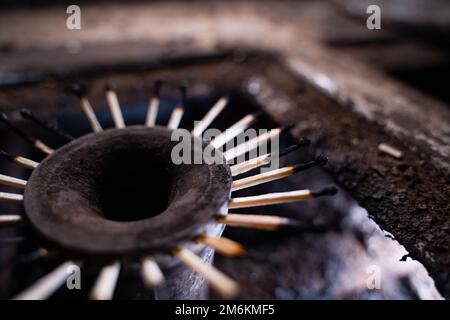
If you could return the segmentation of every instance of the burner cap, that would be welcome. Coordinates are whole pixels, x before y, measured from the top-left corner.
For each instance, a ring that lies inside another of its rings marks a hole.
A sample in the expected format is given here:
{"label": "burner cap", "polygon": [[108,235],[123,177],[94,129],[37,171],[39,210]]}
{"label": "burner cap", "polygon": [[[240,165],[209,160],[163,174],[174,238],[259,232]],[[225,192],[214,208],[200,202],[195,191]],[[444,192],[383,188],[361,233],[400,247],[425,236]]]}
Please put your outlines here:
{"label": "burner cap", "polygon": [[[179,142],[171,140],[171,130],[161,127],[134,126],[123,129],[112,129],[84,136],[64,146],[45,159],[32,174],[25,191],[24,200],[26,215],[33,227],[48,240],[67,249],[85,254],[106,255],[117,255],[165,253],[182,243],[191,240],[211,222],[222,207],[226,204],[229,197],[231,178],[229,167],[225,164],[187,164],[175,165],[171,160],[172,148]],[[191,145],[193,149],[208,144],[199,140]]]}

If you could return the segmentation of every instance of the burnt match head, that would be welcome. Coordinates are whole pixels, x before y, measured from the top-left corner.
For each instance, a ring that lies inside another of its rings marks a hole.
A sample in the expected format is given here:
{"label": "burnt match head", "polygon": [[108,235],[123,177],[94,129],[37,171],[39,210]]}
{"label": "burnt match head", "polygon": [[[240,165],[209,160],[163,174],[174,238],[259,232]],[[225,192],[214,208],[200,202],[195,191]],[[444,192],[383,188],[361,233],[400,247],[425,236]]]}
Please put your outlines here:
{"label": "burnt match head", "polygon": [[319,155],[312,161],[305,163],[298,164],[294,166],[293,165],[294,172],[298,172],[317,166],[322,166],[326,164],[328,160],[324,155]]}
{"label": "burnt match head", "polygon": [[288,124],[281,127],[281,133],[286,133],[292,130],[295,126],[295,124],[291,123],[292,124]]}
{"label": "burnt match head", "polygon": [[154,82],[153,89],[153,96],[155,97],[159,97],[162,84],[162,81],[161,80],[157,80]]}
{"label": "burnt match head", "polygon": [[338,189],[334,186],[328,186],[330,187],[326,187],[321,190],[313,192],[312,192],[315,198],[316,197],[327,196],[331,196],[335,195],[338,191]]}
{"label": "burnt match head", "polygon": [[181,102],[184,106],[186,105],[187,95],[187,84],[184,83],[181,85],[180,86]]}
{"label": "burnt match head", "polygon": [[[168,252],[181,243],[187,242],[206,229],[228,199],[231,182],[230,170],[226,164],[175,164],[172,160],[172,148],[179,143],[171,140],[171,130],[160,127],[145,127],[137,126],[119,130],[114,129],[84,136],[66,145],[44,160],[34,172],[28,182],[24,197],[26,215],[31,224],[44,238],[61,247],[88,255],[107,256],[136,255]],[[200,147],[197,142],[192,149]],[[206,141],[199,145],[207,146]]]}
{"label": "burnt match head", "polygon": [[311,144],[311,140],[305,137],[302,137],[297,144],[297,146],[301,147],[308,146]]}
{"label": "burnt match head", "polygon": [[116,90],[116,88],[112,83],[109,83],[105,84],[104,90],[107,91],[112,91]]}
{"label": "burnt match head", "polygon": [[70,91],[79,98],[85,97],[87,95],[88,89],[88,85],[85,83],[81,83],[79,84],[75,84],[70,87]]}
{"label": "burnt match head", "polygon": [[253,112],[252,115],[255,119],[259,119],[263,117],[264,116],[264,112],[260,110]]}
{"label": "burnt match head", "polygon": [[20,111],[21,116],[25,119],[29,119],[33,118],[33,114],[29,109],[23,108]]}
{"label": "burnt match head", "polygon": [[329,230],[329,226],[325,223],[312,220],[313,221],[305,221],[286,218],[286,224],[280,227],[281,230],[288,230],[292,232],[304,232],[317,233],[321,233],[325,232]]}
{"label": "burnt match head", "polygon": [[317,156],[316,156],[314,160],[315,163],[319,166],[323,166],[328,163],[328,159],[325,155],[321,154]]}
{"label": "burnt match head", "polygon": [[306,146],[307,146],[310,144],[310,140],[306,138],[302,138],[299,142],[282,150],[278,154],[280,157],[288,154],[295,151],[300,148]]}

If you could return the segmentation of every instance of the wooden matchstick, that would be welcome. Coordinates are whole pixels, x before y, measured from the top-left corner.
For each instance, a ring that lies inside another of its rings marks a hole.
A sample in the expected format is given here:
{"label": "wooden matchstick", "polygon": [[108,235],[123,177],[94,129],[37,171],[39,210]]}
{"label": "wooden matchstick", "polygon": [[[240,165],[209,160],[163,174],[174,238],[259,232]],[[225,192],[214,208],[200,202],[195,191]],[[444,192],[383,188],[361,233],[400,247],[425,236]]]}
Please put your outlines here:
{"label": "wooden matchstick", "polygon": [[24,291],[13,298],[15,300],[42,300],[46,299],[52,295],[55,291],[61,287],[66,280],[70,273],[69,272],[71,266],[75,264],[73,261],[68,261],[59,266],[59,267],[36,282],[30,287]]}
{"label": "wooden matchstick", "polygon": [[160,102],[160,96],[159,98],[160,89],[162,85],[162,83],[160,80],[156,80],[154,84],[152,97],[150,98],[147,115],[146,120],[146,126],[152,127],[156,125],[156,121]]}
{"label": "wooden matchstick", "polygon": [[202,275],[209,283],[222,297],[231,299],[237,295],[239,287],[237,283],[226,275],[212,266],[204,263],[201,259],[192,252],[185,248],[179,247],[172,252],[186,265],[196,272]]}
{"label": "wooden matchstick", "polygon": [[32,145],[37,149],[47,154],[48,155],[54,152],[54,150],[45,144],[40,140],[33,137],[27,134],[15,125],[9,121],[9,120],[5,113],[1,112],[3,113],[0,113],[0,121],[4,123],[8,128],[23,139]]}
{"label": "wooden matchstick", "polygon": [[16,188],[25,189],[26,185],[27,185],[27,181],[20,179],[0,174],[0,184]]}
{"label": "wooden matchstick", "polygon": [[0,215],[0,227],[9,226],[13,226],[22,225],[24,221],[21,215]]}
{"label": "wooden matchstick", "polygon": [[28,169],[36,169],[39,164],[39,163],[29,159],[20,156],[16,156],[13,160],[14,163]]}
{"label": "wooden matchstick", "polygon": [[150,99],[149,106],[146,120],[146,124],[148,127],[152,127],[156,125],[156,121],[159,107],[160,99],[157,97],[153,97]]}
{"label": "wooden matchstick", "polygon": [[107,266],[103,267],[90,293],[90,298],[94,300],[111,300],[113,296],[116,285],[120,271],[120,266],[121,268],[120,262],[117,261]]}
{"label": "wooden matchstick", "polygon": [[34,169],[40,164],[32,160],[19,156],[14,156],[1,149],[0,150],[0,157],[1,157],[11,162],[21,166],[28,169]]}
{"label": "wooden matchstick", "polygon": [[230,227],[238,227],[255,229],[267,231],[274,231],[286,228],[289,229],[305,229],[318,228],[311,224],[307,224],[301,221],[296,220],[289,218],[277,216],[262,215],[246,214],[240,214],[230,213],[226,215],[222,215],[218,216],[218,223],[224,224]]}
{"label": "wooden matchstick", "polygon": [[187,90],[186,86],[182,86],[180,87],[181,95],[181,102],[173,110],[167,126],[170,129],[176,129],[178,128],[184,113],[184,108],[186,104],[186,98]]}
{"label": "wooden matchstick", "polygon": [[291,176],[297,172],[295,165],[286,167],[267,172],[245,178],[233,181],[231,188],[231,191],[235,191],[266,183],[272,181],[280,179]]}
{"label": "wooden matchstick", "polygon": [[257,112],[259,113],[250,114],[244,117],[222,133],[216,137],[210,142],[213,147],[219,148],[226,144],[252,125],[257,119],[261,113]]}
{"label": "wooden matchstick", "polygon": [[22,204],[23,200],[23,195],[19,194],[10,193],[0,192],[0,203],[11,204]]}
{"label": "wooden matchstick", "polygon": [[230,166],[231,174],[234,177],[260,167],[266,165],[270,164],[271,160],[271,154],[269,153],[257,157],[232,166]]}
{"label": "wooden matchstick", "polygon": [[224,154],[225,159],[228,161],[232,160],[238,157],[259,147],[260,145],[265,143],[274,137],[281,133],[281,128],[273,129],[269,131],[251,139],[246,142],[242,143],[231,149],[226,151]]}
{"label": "wooden matchstick", "polygon": [[380,143],[378,146],[378,150],[387,154],[395,158],[400,159],[403,157],[403,152],[392,146],[386,143]]}
{"label": "wooden matchstick", "polygon": [[36,139],[33,144],[34,147],[39,150],[48,155],[52,154],[54,151],[55,150],[51,148],[42,142],[41,140],[37,139]]}
{"label": "wooden matchstick", "polygon": [[149,288],[154,288],[158,286],[162,283],[163,283],[165,279],[163,274],[157,263],[154,259],[153,257],[149,256],[142,259],[141,270],[142,277],[145,285]]}
{"label": "wooden matchstick", "polygon": [[215,237],[204,234],[197,238],[197,242],[201,243],[208,246],[212,248],[221,254],[230,257],[242,256],[246,254],[245,248],[240,244],[232,240],[222,237]]}
{"label": "wooden matchstick", "polygon": [[81,85],[76,85],[72,86],[72,91],[80,100],[80,105],[91,127],[94,132],[101,132],[103,129],[99,122],[91,105],[86,95],[87,89],[88,88],[84,85],[79,84]]}
{"label": "wooden matchstick", "polygon": [[268,142],[273,138],[291,129],[294,126],[290,125],[279,128],[273,129],[249,140],[225,152],[224,156],[227,161],[230,161],[257,148],[261,145]]}
{"label": "wooden matchstick", "polygon": [[90,103],[87,97],[81,97],[80,100],[80,105],[91,127],[94,132],[99,132],[103,131],[103,129],[98,120]]}
{"label": "wooden matchstick", "polygon": [[269,153],[237,164],[230,167],[231,172],[232,176],[236,176],[247,172],[265,165],[268,165],[272,160],[275,156],[281,157],[290,153],[294,151],[303,146],[309,145],[310,141],[305,138],[301,138],[300,142],[285,149],[278,153]]}
{"label": "wooden matchstick", "polygon": [[194,136],[200,136],[206,129],[222,111],[228,103],[228,98],[226,97],[221,97],[216,103],[207,113],[202,120],[198,122],[194,128],[193,127],[192,134]]}
{"label": "wooden matchstick", "polygon": [[294,174],[316,166],[322,166],[328,162],[327,158],[322,155],[313,160],[307,163],[290,166],[263,173],[256,175],[233,181],[231,188],[231,191],[235,191],[247,188],[265,183],[283,178],[288,177]]}
{"label": "wooden matchstick", "polygon": [[117,94],[115,90],[111,84],[107,84],[105,87],[105,93],[106,97],[113,119],[116,128],[124,128],[126,127],[121,109]]}
{"label": "wooden matchstick", "polygon": [[229,209],[252,207],[262,206],[269,205],[292,202],[308,200],[322,196],[334,195],[338,190],[334,187],[328,187],[316,192],[309,190],[300,190],[288,192],[272,193],[255,196],[243,197],[238,198],[234,198],[230,200],[228,205]]}
{"label": "wooden matchstick", "polygon": [[184,108],[180,106],[177,106],[172,112],[172,113],[167,126],[170,129],[177,129],[184,113]]}
{"label": "wooden matchstick", "polygon": [[72,136],[60,129],[58,127],[40,119],[29,110],[24,108],[20,112],[21,116],[25,119],[30,120],[42,128],[52,133],[57,135],[64,140],[69,141],[73,140],[74,139]]}

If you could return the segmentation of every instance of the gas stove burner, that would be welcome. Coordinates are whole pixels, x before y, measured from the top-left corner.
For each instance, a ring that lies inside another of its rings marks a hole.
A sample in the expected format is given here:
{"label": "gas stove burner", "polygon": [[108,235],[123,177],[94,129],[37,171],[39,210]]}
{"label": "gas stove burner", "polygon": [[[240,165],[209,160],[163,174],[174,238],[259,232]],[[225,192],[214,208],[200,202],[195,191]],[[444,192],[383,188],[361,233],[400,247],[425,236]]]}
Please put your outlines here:
{"label": "gas stove burner", "polygon": [[124,255],[149,252],[160,253],[169,252],[180,243],[189,241],[205,231],[204,227],[211,222],[228,199],[231,182],[231,176],[227,165],[174,165],[171,160],[171,151],[176,143],[170,140],[171,130],[161,127],[148,128],[136,126],[123,129],[112,129],[84,136],[61,148],[44,160],[34,172],[29,180],[24,197],[26,217],[36,230],[57,245],[83,253],[98,255]]}
{"label": "gas stove burner", "polygon": [[94,260],[104,265],[91,291],[90,297],[94,299],[112,299],[121,268],[127,266],[127,261],[139,259],[144,283],[150,288],[158,287],[163,281],[166,272],[168,282],[198,281],[191,274],[180,272],[176,275],[166,270],[176,268],[180,262],[205,278],[222,297],[229,298],[238,296],[238,283],[210,265],[213,250],[230,257],[246,254],[243,245],[221,236],[225,225],[271,231],[288,229],[300,232],[322,232],[328,227],[315,221],[302,221],[276,216],[228,213],[228,209],[255,207],[305,200],[336,194],[336,188],[328,187],[318,191],[300,190],[243,197],[229,197],[232,192],[287,177],[312,167],[324,165],[328,160],[322,155],[311,161],[241,178],[242,174],[270,163],[274,157],[282,156],[308,144],[307,138],[280,152],[270,152],[231,166],[230,162],[289,130],[292,126],[276,128],[221,153],[221,148],[248,128],[258,119],[258,114],[250,114],[238,121],[224,133],[209,141],[202,140],[201,135],[228,104],[227,97],[220,98],[191,132],[192,153],[211,145],[223,162],[218,164],[173,164],[171,153],[176,142],[171,139],[172,131],[178,128],[184,113],[187,89],[181,86],[181,98],[171,115],[166,127],[155,125],[160,103],[159,92],[162,83],[158,81],[155,85],[144,126],[126,126],[115,90],[110,84],[106,88],[106,96],[116,128],[104,130],[87,97],[86,87],[78,86],[73,89],[80,100],[80,104],[93,132],[75,139],[64,131],[43,121],[28,110],[21,110],[22,116],[65,140],[67,144],[55,151],[41,140],[22,131],[3,114],[0,120],[15,133],[47,156],[41,163],[2,151],[1,155],[16,164],[33,171],[28,181],[0,174],[0,183],[25,190],[23,194],[0,192],[0,202],[24,205],[25,215],[1,215],[0,225],[26,224],[41,238],[41,245],[50,251],[60,252],[68,259],[65,263],[18,295],[15,299],[44,299],[49,297],[66,281],[68,267],[73,264],[81,266],[85,262]]}

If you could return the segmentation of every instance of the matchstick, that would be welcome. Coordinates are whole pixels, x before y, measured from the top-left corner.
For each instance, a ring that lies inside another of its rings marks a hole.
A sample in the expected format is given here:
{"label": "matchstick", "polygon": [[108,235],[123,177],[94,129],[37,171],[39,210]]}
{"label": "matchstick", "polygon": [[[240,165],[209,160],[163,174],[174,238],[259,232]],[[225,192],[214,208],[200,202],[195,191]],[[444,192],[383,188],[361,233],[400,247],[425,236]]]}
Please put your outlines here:
{"label": "matchstick", "polygon": [[90,298],[94,300],[111,300],[113,296],[116,285],[120,271],[120,266],[121,268],[120,262],[117,261],[107,266],[103,267],[95,283],[93,288],[90,293]]}
{"label": "matchstick", "polygon": [[39,163],[29,159],[20,156],[16,156],[13,160],[14,163],[28,169],[36,169],[39,164]]}
{"label": "matchstick", "polygon": [[40,140],[33,137],[27,134],[12,123],[9,120],[5,113],[1,112],[3,113],[0,113],[0,121],[4,123],[8,128],[27,142],[34,146],[37,149],[49,155],[51,154],[55,151]]}
{"label": "matchstick", "polygon": [[52,154],[54,151],[55,150],[51,148],[42,142],[41,140],[37,139],[36,139],[33,144],[34,147],[39,150],[48,155]]}
{"label": "matchstick", "polygon": [[208,234],[203,234],[197,238],[197,242],[201,243],[208,246],[212,248],[221,254],[230,257],[242,256],[246,254],[244,247],[240,244],[232,240],[222,237],[215,237],[207,235]]}
{"label": "matchstick", "polygon": [[39,163],[29,159],[19,156],[14,156],[1,149],[0,150],[0,157],[1,157],[11,162],[21,166],[28,169],[34,170],[39,164]]}
{"label": "matchstick", "polygon": [[107,84],[105,87],[105,93],[106,97],[113,119],[116,128],[124,128],[126,127],[121,109],[117,94],[114,88],[111,84]]}
{"label": "matchstick", "polygon": [[160,89],[162,85],[162,83],[160,80],[156,80],[154,84],[152,97],[150,98],[147,115],[146,120],[146,126],[151,127],[155,126],[156,124],[157,117],[160,101]]}
{"label": "matchstick", "polygon": [[157,263],[154,259],[153,257],[149,256],[142,259],[141,270],[142,277],[145,285],[149,288],[154,288],[158,286],[162,283],[163,283],[165,279],[163,274]]}
{"label": "matchstick", "polygon": [[103,129],[100,124],[97,118],[89,101],[86,97],[81,97],[80,100],[80,104],[83,111],[91,127],[94,132],[99,132],[103,131]]}
{"label": "matchstick", "polygon": [[403,157],[403,152],[392,146],[386,143],[380,143],[378,146],[378,150],[387,154],[395,158],[400,159]]}
{"label": "matchstick", "polygon": [[196,272],[202,275],[209,283],[222,297],[230,299],[236,296],[239,288],[237,283],[226,275],[211,265],[204,263],[201,259],[188,249],[182,247],[178,247],[178,248],[174,250],[174,255],[178,257],[182,262]]}
{"label": "matchstick", "polygon": [[237,176],[239,175],[268,164],[271,163],[272,159],[277,156],[281,157],[290,153],[294,151],[303,146],[309,145],[310,141],[306,138],[302,138],[297,144],[290,146],[278,153],[269,153],[237,164],[230,167],[231,172],[232,176]]}
{"label": "matchstick", "polygon": [[227,161],[230,161],[257,148],[261,145],[268,142],[273,138],[291,129],[294,125],[285,126],[280,128],[273,129],[249,140],[225,152],[224,156]]}
{"label": "matchstick", "polygon": [[167,126],[170,129],[177,129],[184,113],[184,109],[180,106],[177,106],[172,112],[172,113]]}
{"label": "matchstick", "polygon": [[80,100],[80,105],[91,127],[94,132],[101,132],[103,129],[99,122],[89,101],[86,95],[87,89],[88,88],[84,85],[76,85],[72,86],[72,91]]}
{"label": "matchstick", "polygon": [[75,264],[73,261],[68,261],[59,266],[59,267],[36,282],[30,287],[24,291],[13,298],[15,300],[42,300],[46,299],[52,295],[55,291],[61,287],[66,280],[69,275],[70,275],[69,271],[71,266]]}
{"label": "matchstick", "polygon": [[201,135],[206,129],[222,111],[228,103],[228,98],[226,97],[221,97],[216,103],[207,113],[202,120],[198,122],[192,131],[192,135],[197,137]]}
{"label": "matchstick", "polygon": [[257,111],[257,113],[250,114],[244,117],[222,133],[216,137],[210,142],[213,147],[219,148],[226,144],[252,125],[257,119],[261,113]]}
{"label": "matchstick", "polygon": [[21,189],[25,189],[26,185],[27,185],[27,181],[20,179],[0,174],[0,184],[1,184],[12,187]]}
{"label": "matchstick", "polygon": [[290,166],[270,171],[256,175],[233,181],[231,188],[231,191],[235,191],[247,188],[265,183],[283,178],[288,177],[294,174],[316,166],[322,166],[327,163],[328,159],[322,155],[313,160],[307,163]]}
{"label": "matchstick", "polygon": [[22,117],[23,118],[29,120],[30,120],[42,128],[52,133],[57,135],[61,138],[67,142],[71,141],[74,139],[72,136],[60,129],[55,125],[53,125],[40,119],[29,110],[24,108],[25,109],[21,109],[20,113]]}
{"label": "matchstick", "polygon": [[9,226],[13,226],[22,225],[24,221],[21,215],[0,215],[0,227]]}
{"label": "matchstick", "polygon": [[255,229],[267,231],[274,231],[284,229],[306,229],[317,228],[313,225],[304,223],[304,222],[285,217],[264,215],[245,214],[241,214],[229,213],[230,214],[218,216],[218,223],[224,224],[230,227],[237,227]]}
{"label": "matchstick", "polygon": [[0,192],[0,203],[11,204],[22,204],[23,200],[23,195],[19,194],[10,193]]}
{"label": "matchstick", "polygon": [[170,129],[176,129],[178,128],[184,113],[184,108],[186,104],[186,100],[187,90],[186,86],[182,86],[180,87],[181,95],[181,102],[173,110],[167,126]]}
{"label": "matchstick", "polygon": [[271,155],[272,154],[268,153],[257,157],[232,166],[230,166],[231,174],[234,177],[247,172],[249,171],[271,163]]}
{"label": "matchstick", "polygon": [[288,192],[272,193],[255,196],[243,197],[237,198],[233,198],[230,200],[228,205],[229,209],[252,207],[271,205],[292,202],[308,200],[322,196],[334,195],[338,190],[334,187],[328,187],[316,192],[307,189]]}

